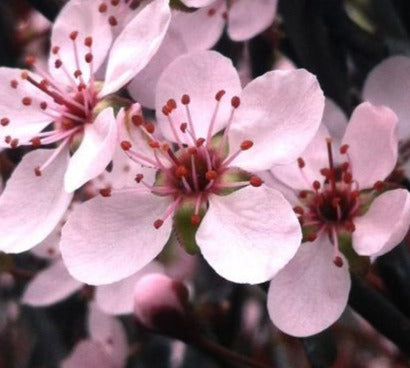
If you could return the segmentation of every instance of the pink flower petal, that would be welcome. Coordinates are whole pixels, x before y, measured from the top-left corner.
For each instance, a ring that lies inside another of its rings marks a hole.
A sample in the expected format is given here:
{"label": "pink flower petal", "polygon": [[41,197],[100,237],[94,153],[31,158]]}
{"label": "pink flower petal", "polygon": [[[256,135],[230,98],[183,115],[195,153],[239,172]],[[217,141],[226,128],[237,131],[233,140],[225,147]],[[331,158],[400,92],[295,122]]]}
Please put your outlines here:
{"label": "pink flower petal", "polygon": [[110,368],[120,368],[117,366],[115,366],[107,352],[105,350],[101,343],[96,341],[88,340],[83,340],[75,346],[74,350],[62,363],[62,368],[72,368],[87,367]]}
{"label": "pink flower petal", "polygon": [[379,256],[393,249],[404,237],[409,229],[410,221],[410,195],[407,190],[401,189],[397,189],[383,193],[373,201],[367,213],[360,217],[357,217],[354,222],[357,229],[353,233],[353,246],[357,253],[361,255],[372,256]]}
{"label": "pink flower petal", "polygon": [[28,250],[46,238],[53,230],[63,216],[71,201],[72,195],[65,192],[63,186],[63,178],[68,162],[68,149],[63,149],[54,160],[43,172],[42,176],[38,177],[34,173],[34,169],[46,162],[49,157],[53,154],[54,150],[39,149],[26,154],[8,181],[0,199],[0,250],[11,253],[18,253]]}
{"label": "pink flower petal", "polygon": [[101,310],[108,314],[116,315],[125,314],[133,313],[134,293],[134,289],[138,280],[145,275],[152,273],[162,273],[164,269],[160,263],[153,261],[138,272],[120,281],[106,285],[101,285],[96,288],[96,301]]}
{"label": "pink flower petal", "polygon": [[72,277],[68,272],[62,260],[57,260],[43,271],[39,272],[36,276],[28,285],[22,297],[22,303],[34,306],[48,306],[63,300],[81,288],[83,284]]}
{"label": "pink flower petal", "polygon": [[254,145],[251,149],[240,154],[233,164],[247,170],[263,170],[270,169],[274,164],[289,163],[297,159],[313,138],[317,131],[322,117],[324,105],[324,97],[315,76],[303,69],[291,71],[284,71],[278,70],[269,72],[257,78],[247,85],[241,95],[241,104],[235,113],[229,138],[231,150],[236,150],[244,140],[252,140]]}
{"label": "pink flower petal", "polygon": [[44,258],[50,260],[54,260],[59,258],[60,256],[59,246],[60,238],[61,227],[60,222],[47,237],[40,243],[31,249],[31,253],[40,258]]}
{"label": "pink flower petal", "polygon": [[185,45],[181,37],[174,31],[169,30],[157,52],[145,68],[140,71],[128,86],[128,90],[133,98],[145,107],[155,109],[155,92],[157,83],[162,71],[177,57],[187,52]]}
{"label": "pink flower petal", "polygon": [[202,7],[207,6],[211,4],[217,2],[214,0],[181,0],[182,3],[189,7],[199,8]]}
{"label": "pink flower petal", "polygon": [[[167,140],[175,141],[168,119],[161,111],[163,107],[171,97],[177,102],[178,108],[172,112],[172,118],[178,131],[181,123],[188,121],[187,113],[180,101],[182,96],[187,93],[190,97],[189,107],[196,136],[206,138],[208,129],[216,106],[215,96],[219,90],[225,90],[226,95],[222,97],[215,123],[213,134],[221,130],[226,124],[232,109],[230,101],[232,96],[240,94],[240,81],[236,70],[229,59],[214,51],[198,51],[178,57],[164,72],[158,81],[156,99],[157,119],[162,133]],[[186,135],[181,133],[180,137],[182,141],[191,142]]]}
{"label": "pink flower petal", "polygon": [[347,127],[348,121],[345,114],[337,104],[327,97],[325,100],[325,106],[322,121],[325,126],[326,126],[330,133],[330,137],[337,142],[341,141]]}
{"label": "pink flower petal", "polygon": [[323,177],[320,173],[320,169],[330,166],[329,165],[326,142],[326,138],[330,137],[329,133],[325,125],[323,123],[309,145],[300,155],[306,165],[301,169],[299,168],[297,160],[290,164],[273,166],[271,170],[272,174],[284,184],[298,190],[311,189],[312,183],[316,180],[323,181]]}
{"label": "pink flower petal", "polygon": [[333,248],[326,236],[322,236],[313,243],[303,243],[295,256],[289,263],[271,282],[268,293],[268,311],[271,319],[276,326],[285,333],[295,336],[309,336],[320,332],[335,322],[340,316],[346,307],[350,286],[350,280],[347,261],[340,269],[333,264]]}
{"label": "pink flower petal", "polygon": [[235,41],[242,41],[250,39],[263,31],[272,24],[276,14],[277,6],[277,0],[240,0],[233,2],[229,10],[228,23],[228,34],[231,39]]}
{"label": "pink flower petal", "polygon": [[[51,101],[47,95],[39,93],[39,90],[26,80],[21,80],[21,74],[23,70],[4,67],[0,67],[0,120],[2,123],[0,126],[0,147],[10,147],[4,140],[6,136],[10,135],[14,138],[18,138],[28,140],[34,136],[49,124],[53,119],[46,115],[39,105],[41,101]],[[25,96],[31,98],[31,105],[25,105],[21,102]],[[31,72],[30,76],[37,81],[41,81],[42,78]],[[17,83],[17,88],[13,88],[10,84],[16,85],[15,80]],[[7,125],[4,119],[8,119]]]}
{"label": "pink flower petal", "polygon": [[[84,80],[88,82],[90,75],[90,66],[85,60],[85,56],[91,50],[83,44],[86,37],[92,37],[93,41],[92,47],[93,61],[93,67],[95,72],[100,67],[106,56],[111,45],[112,37],[111,27],[108,22],[105,15],[98,11],[99,1],[75,0],[70,0],[64,7],[59,14],[52,29],[51,42],[52,47],[59,46],[59,52],[57,56],[50,52],[49,63],[49,69],[51,74],[58,80],[68,85],[70,84],[69,80],[65,74],[62,67],[57,69],[54,65],[57,58],[61,59],[65,67],[72,75],[77,69],[81,70]],[[76,41],[78,53],[78,58],[79,68],[76,62],[74,44],[69,35],[74,31],[79,32]]]}
{"label": "pink flower petal", "polygon": [[106,108],[98,115],[93,123],[86,125],[82,142],[79,147],[71,158],[66,172],[64,185],[67,192],[72,192],[88,181],[94,178],[104,170],[110,162],[114,153],[117,142],[117,125],[112,108]]}
{"label": "pink flower petal", "polygon": [[386,107],[382,106],[375,106],[368,103],[361,103],[354,111],[347,128],[342,143],[349,145],[348,153],[352,162],[353,179],[357,181],[362,189],[369,188],[373,186],[376,181],[383,180],[390,174],[396,164],[397,158],[398,142],[396,133],[397,125],[397,118],[393,111]]}
{"label": "pink flower petal", "polygon": [[301,232],[299,224],[291,206],[278,191],[265,186],[257,188],[249,186],[226,196],[210,196],[209,201],[209,208],[202,221],[196,235],[197,242],[204,257],[219,275],[231,281],[239,283],[260,283],[269,280],[294,256],[301,242]]}
{"label": "pink flower petal", "polygon": [[403,56],[394,56],[385,60],[375,67],[369,74],[365,83],[363,91],[363,98],[372,103],[378,105],[385,105],[391,108],[398,116],[399,135],[400,139],[405,140],[410,138],[410,106],[409,102],[410,98],[410,58]]}
{"label": "pink flower petal", "polygon": [[124,367],[127,357],[127,352],[128,348],[126,335],[123,327],[119,320],[102,312],[95,303],[92,303],[89,310],[88,327],[89,332],[92,339],[99,342],[104,346],[105,350],[109,355],[113,364],[113,367]]}
{"label": "pink flower petal", "polygon": [[147,5],[126,25],[124,29],[114,42],[109,55],[104,85],[100,95],[105,96],[118,90],[127,83],[140,71],[146,66],[158,49],[163,39],[168,28],[171,16],[168,0],[154,0]]}
{"label": "pink flower petal", "polygon": [[161,218],[169,204],[169,199],[153,195],[147,190],[142,189],[138,191],[113,193],[111,197],[105,198],[99,196],[84,203],[73,211],[62,231],[61,251],[64,260],[70,273],[76,278],[89,284],[96,285],[111,283],[125,278],[140,270],[157,256],[165,244],[171,233],[171,220],[166,221],[159,229],[155,229],[153,224],[156,219]]}
{"label": "pink flower petal", "polygon": [[200,9],[192,13],[178,12],[174,12],[171,20],[170,29],[180,34],[188,50],[191,51],[207,50],[213,47],[221,37],[226,22],[223,15],[226,11],[226,6],[224,2],[217,8],[212,5]]}

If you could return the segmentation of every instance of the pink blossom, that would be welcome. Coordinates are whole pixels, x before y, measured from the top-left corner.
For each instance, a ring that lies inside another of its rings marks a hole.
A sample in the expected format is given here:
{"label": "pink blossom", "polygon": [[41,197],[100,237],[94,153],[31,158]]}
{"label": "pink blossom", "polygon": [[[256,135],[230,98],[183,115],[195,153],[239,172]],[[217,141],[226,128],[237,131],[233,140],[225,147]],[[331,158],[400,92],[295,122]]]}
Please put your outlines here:
{"label": "pink blossom", "polygon": [[[271,281],[268,296],[268,308],[271,319],[278,328],[291,335],[306,336],[320,332],[336,321],[346,307],[350,286],[349,265],[340,248],[352,246],[356,254],[362,256],[379,256],[389,251],[401,241],[408,230],[410,222],[410,194],[404,189],[387,190],[390,186],[382,182],[390,173],[396,164],[398,140],[396,135],[397,117],[389,108],[363,103],[355,109],[343,137],[337,135],[332,140],[325,124],[321,126],[316,136],[298,160],[292,164],[273,168],[272,173],[281,183],[299,195],[288,198],[293,201],[295,211],[303,227],[305,239],[294,258]],[[342,115],[329,105],[324,120],[337,116],[343,120]]]}
{"label": "pink blossom", "polygon": [[[155,184],[145,181],[143,175],[137,174],[136,180],[140,187],[111,193],[110,197],[92,199],[73,212],[63,230],[61,249],[64,260],[71,274],[78,279],[91,284],[109,283],[128,276],[144,266],[159,254],[170,235],[176,220],[187,221],[183,228],[194,228],[194,239],[205,258],[218,274],[230,280],[243,283],[258,283],[268,280],[293,257],[300,243],[300,229],[288,203],[280,193],[262,184],[261,180],[250,172],[264,169],[296,158],[315,134],[323,112],[323,95],[314,76],[304,70],[270,72],[248,84],[242,92],[238,75],[230,60],[213,51],[202,51],[179,57],[164,72],[159,80],[156,99],[158,127],[136,115],[131,118],[141,134],[135,134],[133,143],[127,141],[121,142],[125,152],[134,160],[152,168],[156,173]],[[167,141],[157,139],[156,128]],[[176,232],[184,246],[183,234]]]}
{"label": "pink blossom", "polygon": [[255,36],[263,31],[271,25],[276,15],[277,4],[277,0],[236,0],[232,1],[222,0],[181,0],[185,5],[199,9],[192,13],[176,12],[173,15],[170,28],[179,32],[184,40],[189,50],[202,50],[211,48],[220,38],[226,23],[228,36],[235,41],[245,41]]}
{"label": "pink blossom", "polygon": [[[49,72],[41,70],[33,58],[28,58],[36,72],[0,67],[0,92],[1,110],[0,145],[6,146],[31,145],[35,147],[52,144],[59,144],[55,150],[38,150],[27,155],[9,181],[0,200],[0,214],[3,219],[0,225],[0,249],[9,252],[20,252],[30,248],[42,240],[52,231],[70,203],[72,192],[104,170],[111,160],[117,143],[117,123],[112,105],[116,103],[110,95],[122,87],[144,68],[158,49],[167,29],[170,18],[168,0],[154,0],[130,20],[112,43],[112,29],[104,13],[97,11],[94,1],[71,0],[62,10],[52,29]],[[109,55],[104,82],[95,81],[94,73]],[[70,158],[69,147],[78,147]],[[53,122],[53,129],[41,132]]]}

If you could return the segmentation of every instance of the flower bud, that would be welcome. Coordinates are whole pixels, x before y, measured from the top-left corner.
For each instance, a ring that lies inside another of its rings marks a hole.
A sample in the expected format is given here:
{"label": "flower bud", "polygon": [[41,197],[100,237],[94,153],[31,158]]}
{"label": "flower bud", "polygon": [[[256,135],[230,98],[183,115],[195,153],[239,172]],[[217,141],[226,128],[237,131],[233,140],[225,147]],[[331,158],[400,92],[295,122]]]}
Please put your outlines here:
{"label": "flower bud", "polygon": [[185,285],[162,274],[150,274],[141,278],[137,283],[134,290],[134,315],[138,323],[144,327],[168,335],[184,339],[192,328],[192,325],[188,308],[188,300],[189,292]]}

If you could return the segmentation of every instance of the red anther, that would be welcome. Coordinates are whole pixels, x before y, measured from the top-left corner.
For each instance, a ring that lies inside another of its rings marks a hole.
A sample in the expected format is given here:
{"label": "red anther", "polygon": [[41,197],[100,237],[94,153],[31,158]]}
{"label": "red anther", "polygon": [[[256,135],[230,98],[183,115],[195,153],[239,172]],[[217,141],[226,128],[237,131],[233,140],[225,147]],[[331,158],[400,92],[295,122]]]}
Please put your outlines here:
{"label": "red anther", "polygon": [[172,110],[177,108],[177,105],[175,100],[174,99],[170,99],[166,102],[168,103],[166,104],[168,108],[172,111]]}
{"label": "red anther", "polygon": [[77,69],[74,73],[74,77],[77,78],[82,75],[82,72],[81,71]]}
{"label": "red anther", "polygon": [[307,197],[308,193],[307,191],[303,190],[299,192],[299,198],[304,199]]}
{"label": "red anther", "polygon": [[322,174],[325,178],[329,178],[331,176],[331,172],[329,168],[324,168],[320,169],[321,176]]}
{"label": "red anther", "polygon": [[143,174],[140,173],[135,176],[135,181],[138,183],[140,183],[143,179],[144,178]]}
{"label": "red anther", "polygon": [[78,35],[78,31],[73,31],[69,34],[69,38],[74,41],[74,39],[75,41]]}
{"label": "red anther", "polygon": [[58,53],[60,49],[60,47],[58,46],[53,46],[51,50],[54,55]]}
{"label": "red anther", "polygon": [[22,71],[20,75],[21,79],[25,80],[28,79],[29,75],[27,71]]}
{"label": "red anther", "polygon": [[191,222],[193,225],[197,226],[199,225],[201,221],[201,217],[197,214],[195,214],[191,216]]}
{"label": "red anther", "polygon": [[319,181],[315,180],[312,185],[314,190],[316,190],[316,191],[320,189],[321,185]]}
{"label": "red anther", "polygon": [[150,141],[149,144],[150,147],[155,149],[160,147],[160,145],[158,141]]}
{"label": "red anther", "polygon": [[352,174],[348,172],[347,171],[344,175],[343,180],[346,184],[350,184],[352,181]]}
{"label": "red anther", "polygon": [[234,96],[233,98],[232,96],[231,103],[232,107],[234,108],[238,108],[240,104],[240,98],[238,96]]}
{"label": "red anther", "polygon": [[35,137],[30,140],[30,141],[32,144],[34,148],[39,148],[41,145],[41,139],[39,137]]}
{"label": "red anther", "polygon": [[253,142],[249,140],[246,140],[242,142],[240,146],[241,150],[246,150],[250,149],[253,146]]}
{"label": "red anther", "polygon": [[316,233],[311,233],[306,236],[306,241],[313,242],[315,239],[316,241],[317,235]]}
{"label": "red anther", "polygon": [[16,80],[11,80],[10,83],[11,88],[16,89],[18,86],[18,81]]}
{"label": "red anther", "polygon": [[29,97],[24,97],[22,100],[22,104],[26,106],[30,106],[32,102],[32,99]]}
{"label": "red anther", "polygon": [[298,166],[300,168],[304,168],[305,166],[305,160],[304,162],[303,158],[299,157],[297,160]]}
{"label": "red anther", "polygon": [[344,263],[342,258],[340,256],[336,256],[333,261],[333,263],[334,263],[336,267],[340,268],[342,267]]}
{"label": "red anther", "polygon": [[107,10],[107,5],[105,3],[101,3],[99,6],[98,11],[101,13],[105,13]]}
{"label": "red anther", "polygon": [[0,121],[0,124],[3,126],[7,126],[10,122],[9,118],[4,117],[4,119],[3,117]]}
{"label": "red anther", "polygon": [[15,147],[16,149],[19,143],[18,139],[15,138],[11,140],[10,144],[11,148],[15,149]]}
{"label": "red anther", "polygon": [[156,228],[154,229],[158,229],[163,225],[164,221],[160,219],[158,219],[154,221],[153,226]]}
{"label": "red anther", "polygon": [[171,111],[167,105],[164,105],[162,108],[162,113],[166,116],[168,116],[169,115]]}
{"label": "red anther", "polygon": [[42,175],[42,171],[41,171],[40,167],[35,167],[34,170],[35,175],[38,177],[40,177]]}
{"label": "red anther", "polygon": [[102,188],[104,189],[100,189],[99,192],[102,195],[100,196],[106,197],[110,197],[111,195],[111,188]]}
{"label": "red anther", "polygon": [[186,105],[190,103],[190,96],[186,94],[184,94],[181,98],[181,103],[184,105]]}
{"label": "red anther", "polygon": [[344,226],[346,230],[350,232],[354,232],[356,228],[353,222],[351,221],[347,221]]}
{"label": "red anther", "polygon": [[148,121],[145,125],[145,130],[146,128],[147,132],[151,134],[154,133],[155,129],[155,127],[153,123],[149,122]]}
{"label": "red anther", "polygon": [[226,92],[223,90],[221,90],[217,92],[215,96],[215,99],[218,101],[220,101],[223,96],[224,96]]}
{"label": "red anther", "polygon": [[209,15],[207,16],[211,16],[215,15],[216,11],[216,9],[212,8],[209,9],[207,14]]}
{"label": "red anther", "polygon": [[208,181],[214,180],[218,177],[218,173],[214,170],[210,170],[206,172],[205,176]]}
{"label": "red anther", "polygon": [[12,139],[13,138],[9,135],[4,138],[5,143],[10,144],[10,143]]}
{"label": "red anther", "polygon": [[222,18],[225,20],[229,19],[228,18],[228,14],[226,11],[222,13]]}
{"label": "red anther", "polygon": [[186,132],[187,128],[187,123],[182,123],[180,126],[180,130],[184,133]]}
{"label": "red anther", "polygon": [[87,53],[85,56],[85,60],[87,63],[91,63],[93,59],[93,54],[91,53]]}
{"label": "red anther", "polygon": [[57,67],[57,69],[61,67],[62,65],[62,61],[60,59],[56,59],[54,65],[56,69]]}
{"label": "red anther", "polygon": [[377,191],[382,191],[385,187],[385,186],[384,182],[380,181],[378,181],[373,185],[373,189]]}
{"label": "red anther", "polygon": [[188,149],[188,153],[191,155],[195,155],[199,152],[198,151],[196,147],[189,147]]}
{"label": "red anther", "polygon": [[113,16],[110,16],[108,19],[110,25],[112,26],[116,26],[118,23],[117,19]]}
{"label": "red anther", "polygon": [[340,165],[340,170],[344,172],[345,171],[347,171],[349,167],[349,163],[347,162],[345,162]]}
{"label": "red anther", "polygon": [[118,0],[111,0],[111,5],[116,6],[118,5],[120,1]]}
{"label": "red anther", "polygon": [[348,144],[345,144],[341,146],[340,149],[340,153],[342,154],[346,154],[348,150],[349,146]]}
{"label": "red anther", "polygon": [[121,145],[121,148],[125,151],[129,151],[127,150],[131,149],[132,145],[129,141],[123,140],[125,141],[122,141],[120,145]]}
{"label": "red anther", "polygon": [[199,147],[200,147],[204,144],[205,140],[204,138],[198,138],[196,141],[196,146]]}
{"label": "red anther", "polygon": [[251,177],[249,181],[252,186],[256,187],[260,187],[263,183],[262,179],[259,177],[255,175],[251,176]]}
{"label": "red anther", "polygon": [[46,110],[48,105],[47,104],[47,103],[43,101],[43,102],[40,103],[40,107],[42,110]]}
{"label": "red anther", "polygon": [[132,123],[136,126],[137,126],[137,127],[142,125],[144,121],[142,116],[140,115],[133,115],[131,118]]}
{"label": "red anther", "polygon": [[188,171],[186,167],[182,165],[181,165],[177,167],[175,171],[175,176],[179,178],[185,177],[188,173]]}
{"label": "red anther", "polygon": [[80,83],[77,88],[80,93],[81,91],[86,89],[87,87],[88,86],[84,83]]}
{"label": "red anther", "polygon": [[84,41],[84,45],[88,47],[91,47],[93,43],[93,41],[92,37],[88,36],[89,37],[86,37]]}
{"label": "red anther", "polygon": [[32,66],[34,65],[36,60],[34,56],[32,55],[28,55],[27,57],[26,55],[25,62],[28,66]]}
{"label": "red anther", "polygon": [[73,120],[67,118],[63,118],[61,121],[61,124],[63,128],[68,130],[69,129],[73,128],[75,126],[75,122],[74,124]]}
{"label": "red anther", "polygon": [[304,209],[300,206],[295,206],[293,209],[293,210],[296,214],[303,215],[304,213]]}

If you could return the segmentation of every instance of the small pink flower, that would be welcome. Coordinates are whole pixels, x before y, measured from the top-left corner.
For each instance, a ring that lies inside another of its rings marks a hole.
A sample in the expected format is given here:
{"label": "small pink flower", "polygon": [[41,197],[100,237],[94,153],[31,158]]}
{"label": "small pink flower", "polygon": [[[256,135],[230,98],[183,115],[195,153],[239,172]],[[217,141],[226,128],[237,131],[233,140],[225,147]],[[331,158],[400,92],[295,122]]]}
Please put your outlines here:
{"label": "small pink flower", "polygon": [[[168,0],[154,0],[130,20],[112,44],[111,26],[103,13],[97,11],[94,1],[71,0],[62,10],[52,29],[49,72],[40,69],[33,58],[29,60],[36,72],[0,67],[0,105],[1,109],[0,124],[0,145],[15,147],[19,145],[31,145],[36,148],[42,145],[59,144],[55,150],[38,150],[27,155],[10,179],[0,200],[0,214],[3,219],[0,225],[0,249],[9,252],[19,252],[29,249],[42,240],[52,231],[70,203],[72,192],[102,172],[111,161],[117,142],[117,123],[109,96],[130,81],[149,61],[158,49],[167,29],[170,18]],[[109,55],[103,84],[95,80],[94,73]],[[78,143],[77,139],[81,140],[75,152],[69,158],[69,148],[72,143]],[[53,130],[42,131],[53,122]]]}
{"label": "small pink flower", "polygon": [[[62,255],[71,274],[82,281],[92,284],[108,283],[125,277],[141,268],[159,254],[170,235],[174,221],[187,221],[185,228],[194,227],[195,240],[207,261],[221,276],[236,282],[258,283],[268,280],[293,257],[300,243],[300,229],[288,203],[280,193],[263,185],[260,179],[250,172],[269,168],[273,165],[295,159],[306,146],[315,133],[322,115],[324,97],[314,76],[304,70],[270,72],[248,84],[242,92],[238,75],[230,60],[215,52],[203,51],[177,58],[164,72],[158,83],[156,103],[158,127],[136,115],[131,118],[138,130],[133,142],[122,141],[123,148],[131,158],[153,169],[156,173],[155,183],[146,181],[142,175],[136,174],[137,188],[112,193],[110,198],[99,197],[87,202],[72,214],[64,228],[61,245]],[[167,141],[162,141],[155,133],[156,128]]]}
{"label": "small pink flower", "polygon": [[195,0],[181,0],[184,4],[190,7],[201,8],[192,13],[176,12],[173,15],[170,28],[180,33],[189,50],[202,50],[211,48],[220,38],[226,23],[228,36],[235,41],[244,41],[250,39],[265,30],[272,24],[276,14],[277,4],[277,0]]}
{"label": "small pink flower", "polygon": [[[394,168],[397,158],[396,116],[389,108],[363,103],[355,109],[343,137],[337,135],[332,140],[325,125],[321,126],[316,136],[298,160],[293,164],[273,168],[272,173],[281,183],[294,191],[292,202],[304,230],[306,242],[302,244],[294,258],[271,281],[268,296],[268,308],[271,319],[278,328],[291,335],[304,336],[315,334],[326,328],[337,320],[346,307],[350,286],[349,266],[339,247],[349,241],[359,256],[379,256],[391,250],[402,240],[408,230],[410,222],[410,194],[404,189],[386,190],[389,186],[382,182]],[[323,121],[340,114],[329,107]]]}

